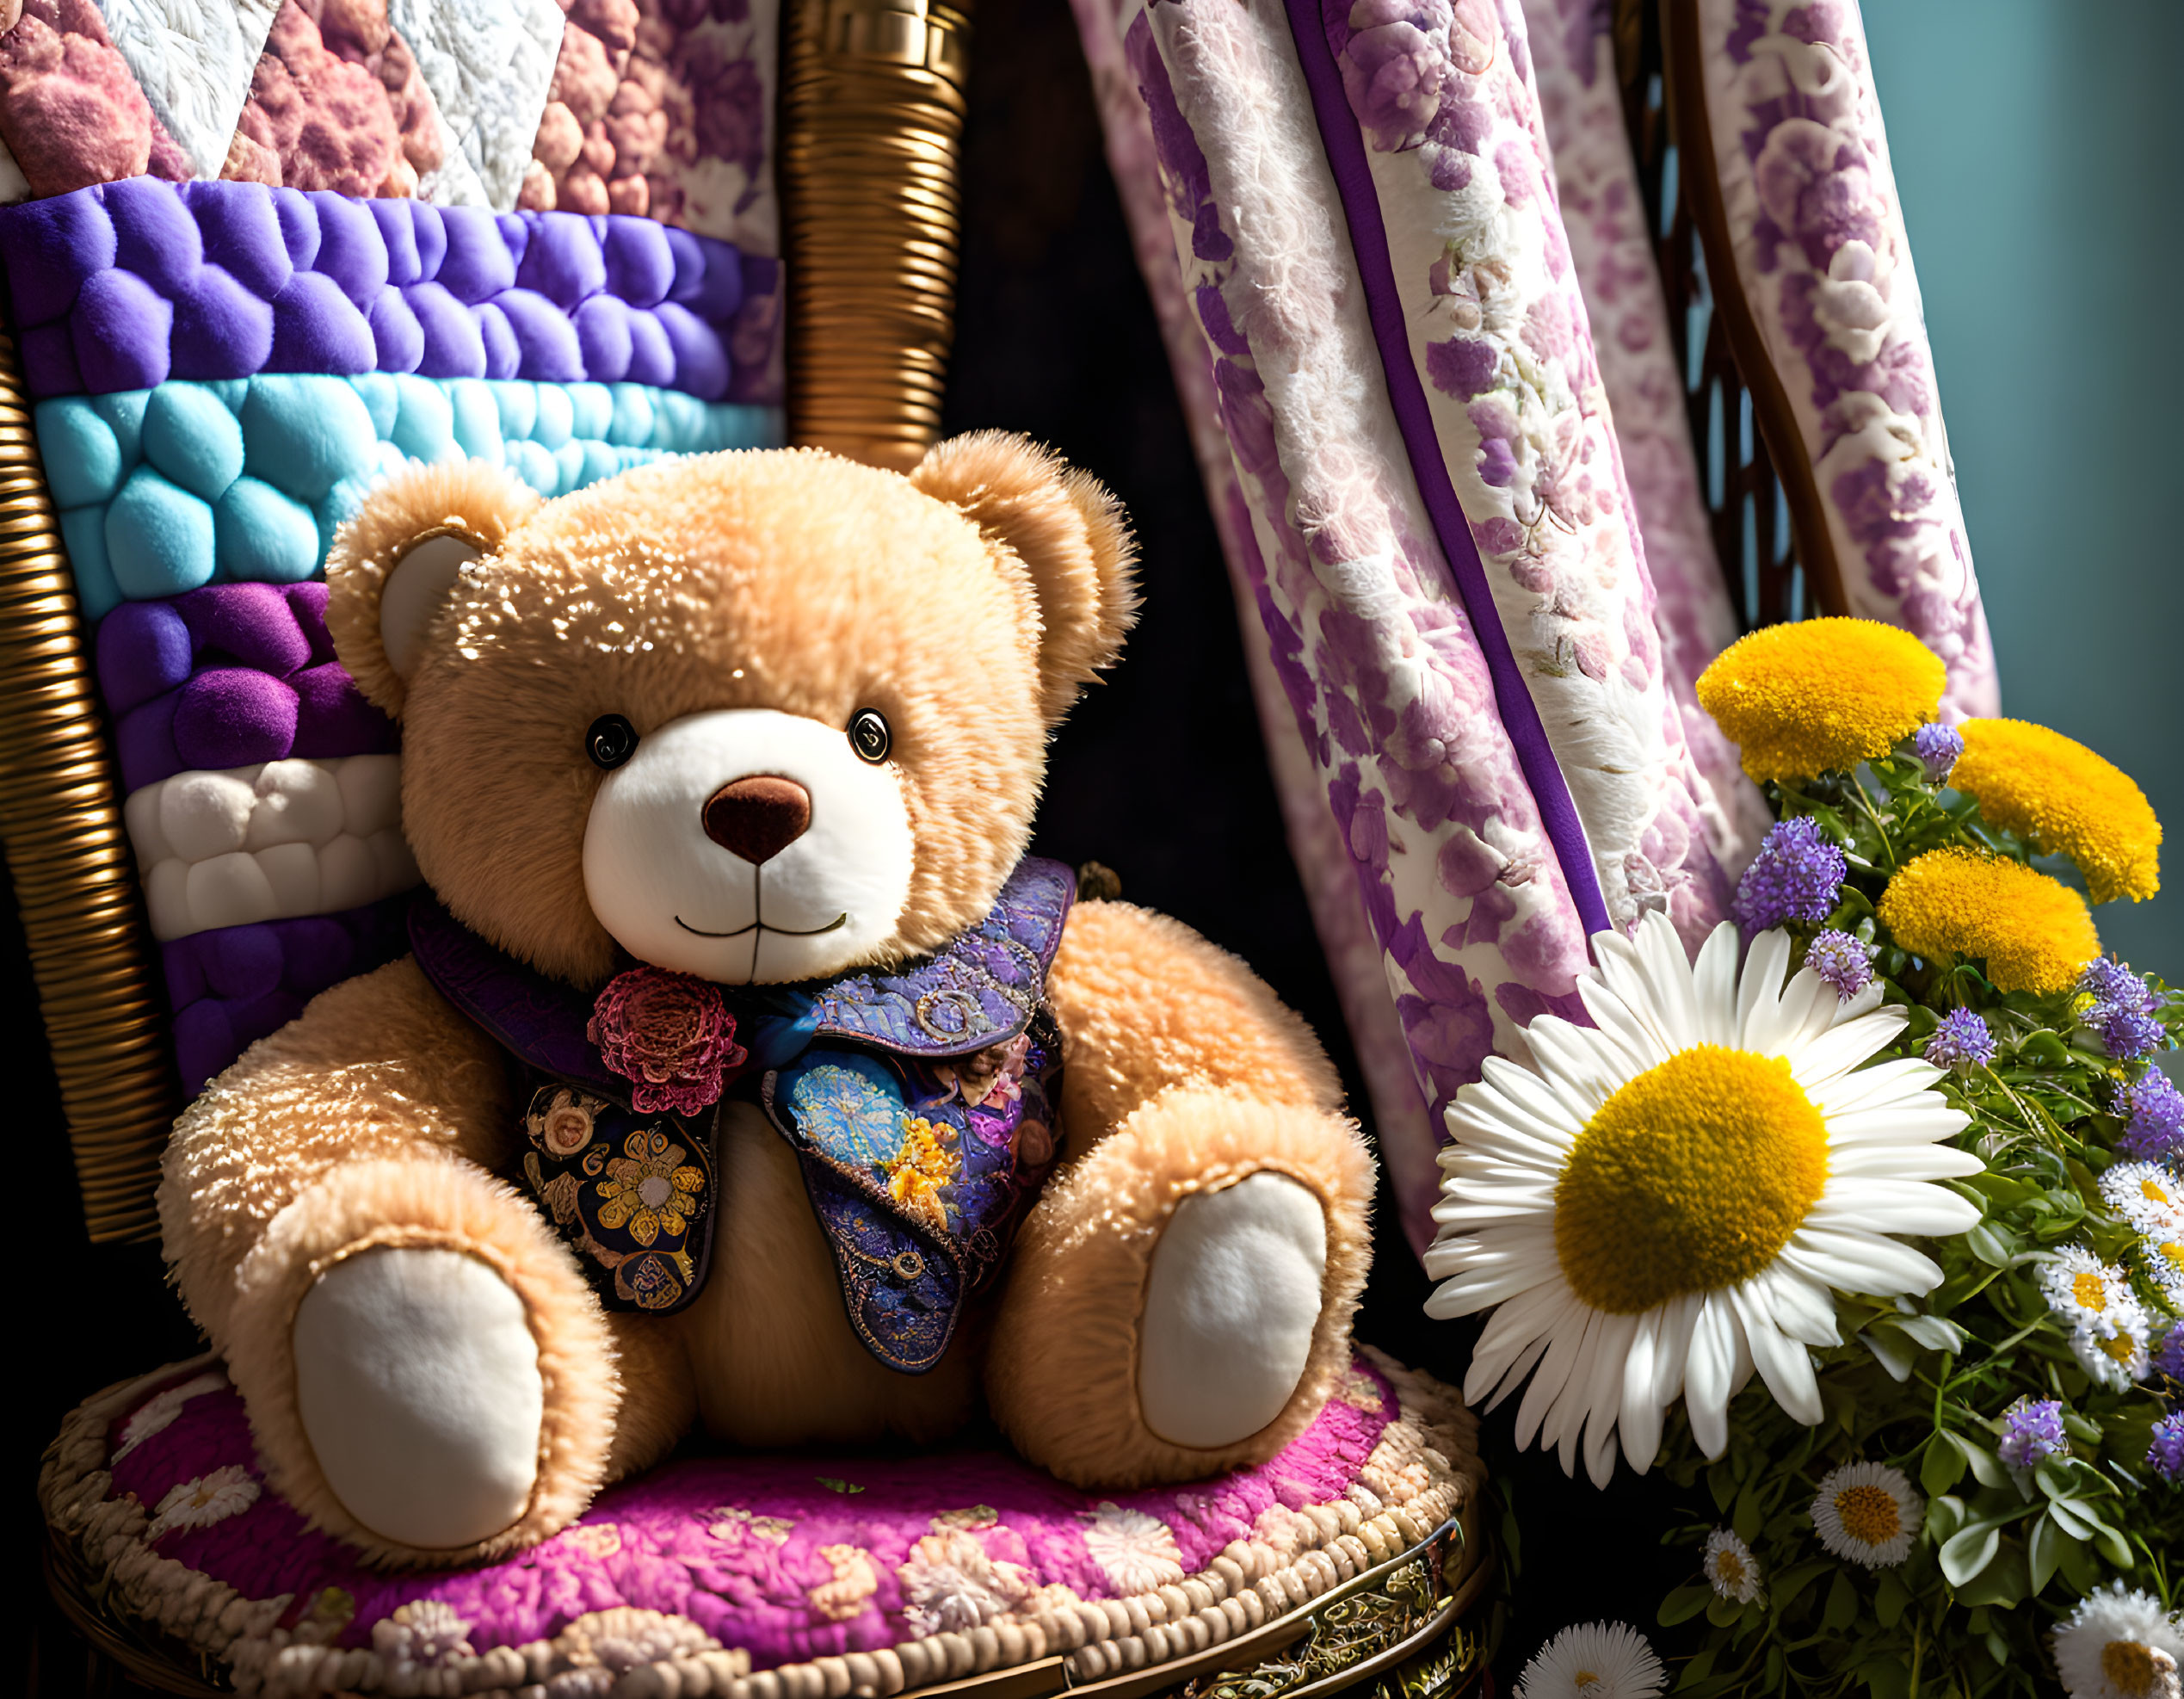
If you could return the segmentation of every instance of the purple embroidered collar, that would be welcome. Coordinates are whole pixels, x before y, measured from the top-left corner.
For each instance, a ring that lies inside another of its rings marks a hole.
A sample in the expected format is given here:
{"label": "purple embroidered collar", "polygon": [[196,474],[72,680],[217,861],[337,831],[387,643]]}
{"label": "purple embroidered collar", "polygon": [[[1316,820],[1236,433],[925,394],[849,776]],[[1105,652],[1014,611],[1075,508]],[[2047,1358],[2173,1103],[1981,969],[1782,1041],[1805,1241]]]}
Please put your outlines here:
{"label": "purple embroidered collar", "polygon": [[[779,1068],[822,1036],[848,1041],[894,1054],[935,1060],[973,1053],[1021,1033],[1041,1003],[1046,977],[1075,897],[1075,876],[1064,864],[1029,856],[1012,874],[990,913],[941,951],[895,973],[861,971],[831,980],[784,986],[722,988],[641,967],[617,978],[596,1000],[497,951],[423,893],[410,911],[410,942],[422,971],[443,996],[526,1063],[570,1083],[639,1109],[703,1108],[743,1073]],[[646,1033],[669,1036],[648,1045]]]}

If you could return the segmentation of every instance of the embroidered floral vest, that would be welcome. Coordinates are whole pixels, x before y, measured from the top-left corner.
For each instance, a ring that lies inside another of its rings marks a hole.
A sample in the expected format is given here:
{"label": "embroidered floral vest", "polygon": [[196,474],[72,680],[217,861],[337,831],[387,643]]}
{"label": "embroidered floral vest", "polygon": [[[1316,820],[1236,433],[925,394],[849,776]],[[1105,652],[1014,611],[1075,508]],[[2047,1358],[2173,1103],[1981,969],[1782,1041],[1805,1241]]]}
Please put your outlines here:
{"label": "embroidered floral vest", "polygon": [[965,1301],[992,1279],[1052,1165],[1058,1138],[1061,1041],[1045,1002],[1045,979],[1076,893],[1073,876],[1062,864],[1028,857],[1010,877],[991,913],[947,948],[898,974],[866,972],[795,986],[723,987],[735,1041],[718,1099],[696,1110],[637,1108],[631,1080],[611,1070],[590,1036],[592,1000],[497,951],[427,898],[413,906],[409,930],[418,964],[436,989],[503,1045],[520,1078],[526,1145],[508,1175],[538,1201],[609,1307],[669,1313],[690,1303],[707,1275],[717,1207],[719,1105],[735,1097],[756,1101],[798,1156],[812,1209],[831,1247],[852,1327],[880,1362],[906,1374],[930,1369],[951,1341]]}

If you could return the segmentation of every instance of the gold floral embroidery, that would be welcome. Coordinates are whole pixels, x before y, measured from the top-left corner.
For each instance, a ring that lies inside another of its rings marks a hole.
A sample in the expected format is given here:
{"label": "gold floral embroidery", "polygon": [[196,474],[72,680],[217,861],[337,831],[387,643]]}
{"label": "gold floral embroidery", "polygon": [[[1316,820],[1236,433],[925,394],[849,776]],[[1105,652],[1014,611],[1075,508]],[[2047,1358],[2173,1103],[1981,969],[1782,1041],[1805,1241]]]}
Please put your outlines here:
{"label": "gold floral embroidery", "polygon": [[627,1135],[623,1155],[606,1163],[607,1177],[596,1189],[604,1203],[599,1215],[600,1225],[611,1230],[626,1227],[640,1246],[650,1246],[663,1230],[673,1236],[688,1232],[688,1218],[697,1208],[706,1183],[701,1171],[686,1164],[687,1151],[658,1129],[639,1129]]}
{"label": "gold floral embroidery", "polygon": [[540,1147],[555,1158],[566,1158],[582,1151],[593,1137],[595,1115],[609,1107],[605,1100],[570,1087],[543,1088],[535,1093],[526,1117],[526,1129]]}
{"label": "gold floral embroidery", "polygon": [[906,1214],[939,1233],[947,1233],[947,1208],[940,1192],[957,1178],[962,1167],[959,1153],[952,1147],[958,1138],[954,1128],[916,1115],[904,1118],[900,1155],[882,1165],[889,1182],[890,1196]]}

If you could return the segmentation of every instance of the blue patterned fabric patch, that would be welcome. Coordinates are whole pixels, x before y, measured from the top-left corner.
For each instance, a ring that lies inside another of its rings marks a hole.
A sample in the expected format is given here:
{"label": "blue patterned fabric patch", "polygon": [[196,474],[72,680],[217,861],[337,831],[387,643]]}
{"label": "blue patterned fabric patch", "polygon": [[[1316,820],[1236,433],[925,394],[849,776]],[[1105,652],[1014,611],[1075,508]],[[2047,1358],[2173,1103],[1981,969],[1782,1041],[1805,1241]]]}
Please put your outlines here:
{"label": "blue patterned fabric patch", "polygon": [[943,1060],[903,1056],[820,1044],[762,1082],[761,1101],[799,1156],[810,1198],[834,1252],[848,1315],[860,1338],[884,1364],[904,1373],[922,1373],[937,1362],[953,1338],[964,1303],[992,1277],[1054,1160],[1061,1051],[1058,1032],[1042,1002],[1021,1031],[983,1051]]}

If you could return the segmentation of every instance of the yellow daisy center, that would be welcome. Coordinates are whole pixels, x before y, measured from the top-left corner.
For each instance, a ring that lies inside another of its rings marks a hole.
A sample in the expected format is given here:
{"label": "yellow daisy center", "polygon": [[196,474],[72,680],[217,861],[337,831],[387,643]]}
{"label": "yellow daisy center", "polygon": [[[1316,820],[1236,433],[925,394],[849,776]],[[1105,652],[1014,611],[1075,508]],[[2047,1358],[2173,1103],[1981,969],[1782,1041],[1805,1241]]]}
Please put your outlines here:
{"label": "yellow daisy center", "polygon": [[2119,1363],[2128,1365],[2136,1352],[2138,1342],[2126,1331],[2100,1342],[2100,1348]]}
{"label": "yellow daisy center", "polygon": [[1862,761],[1885,753],[1936,714],[1946,677],[1943,662],[1909,633],[1875,621],[1846,618],[1823,618],[1761,627],[1725,649],[1696,681],[1700,701],[1740,750],[1745,771],[1756,780],[1783,779],[1854,768]]}
{"label": "yellow daisy center", "polygon": [[2074,1276],[2072,1289],[2075,1301],[2082,1308],[2097,1313],[2103,1311],[2106,1306],[2106,1289],[2104,1278],[2096,1272],[2082,1271]]}
{"label": "yellow daisy center", "polygon": [[1902,1529],[1902,1515],[1892,1494],[1882,1486],[1862,1483],[1844,1488],[1835,1496],[1835,1507],[1843,1529],[1850,1538],[1869,1547],[1880,1547],[1897,1536]]}
{"label": "yellow daisy center", "polygon": [[2150,898],[2157,892],[2161,825],[2143,791],[2127,775],[2086,747],[2044,726],[2008,720],[1977,720],[1961,726],[1965,748],[1949,780],[1953,787],[1978,799],[1983,816],[1990,823],[2021,834],[2043,853],[2065,853],[2080,867],[2095,902]]}
{"label": "yellow daisy center", "polygon": [[1743,1583],[1746,1572],[1744,1563],[1734,1552],[1724,1550],[1718,1554],[1716,1563],[1718,1578],[1724,1586],[1733,1591]]}
{"label": "yellow daisy center", "polygon": [[1916,955],[1946,965],[1955,955],[1982,961],[1993,984],[2002,991],[2055,992],[2074,984],[2083,964],[2100,954],[2100,941],[2083,899],[2058,880],[2014,861],[1959,846],[1921,855],[1893,876],[1879,905],[1879,915],[1897,945]]}
{"label": "yellow daisy center", "polygon": [[2142,1180],[2141,1184],[2142,1195],[2150,1201],[2165,1205],[2172,1201],[2167,1190],[2153,1180]]}
{"label": "yellow daisy center", "polygon": [[1597,1311],[1638,1314],[1681,1294],[1731,1287],[1766,1270],[1821,1196],[1828,1172],[1826,1123],[1782,1060],[1710,1044],[1687,1049],[1626,1083],[1599,1108],[1576,1140],[1556,1186],[1555,1235],[1559,1263],[1576,1296]]}
{"label": "yellow daisy center", "polygon": [[2184,1269],[2184,1243],[2167,1242],[2159,1245],[2156,1248],[2162,1257],[2181,1269]]}
{"label": "yellow daisy center", "polygon": [[2111,1684],[2125,1694],[2135,1696],[2150,1694],[2156,1684],[2156,1672],[2151,1649],[2140,1642],[2113,1640],[2104,1646],[2101,1654],[2102,1672]]}

